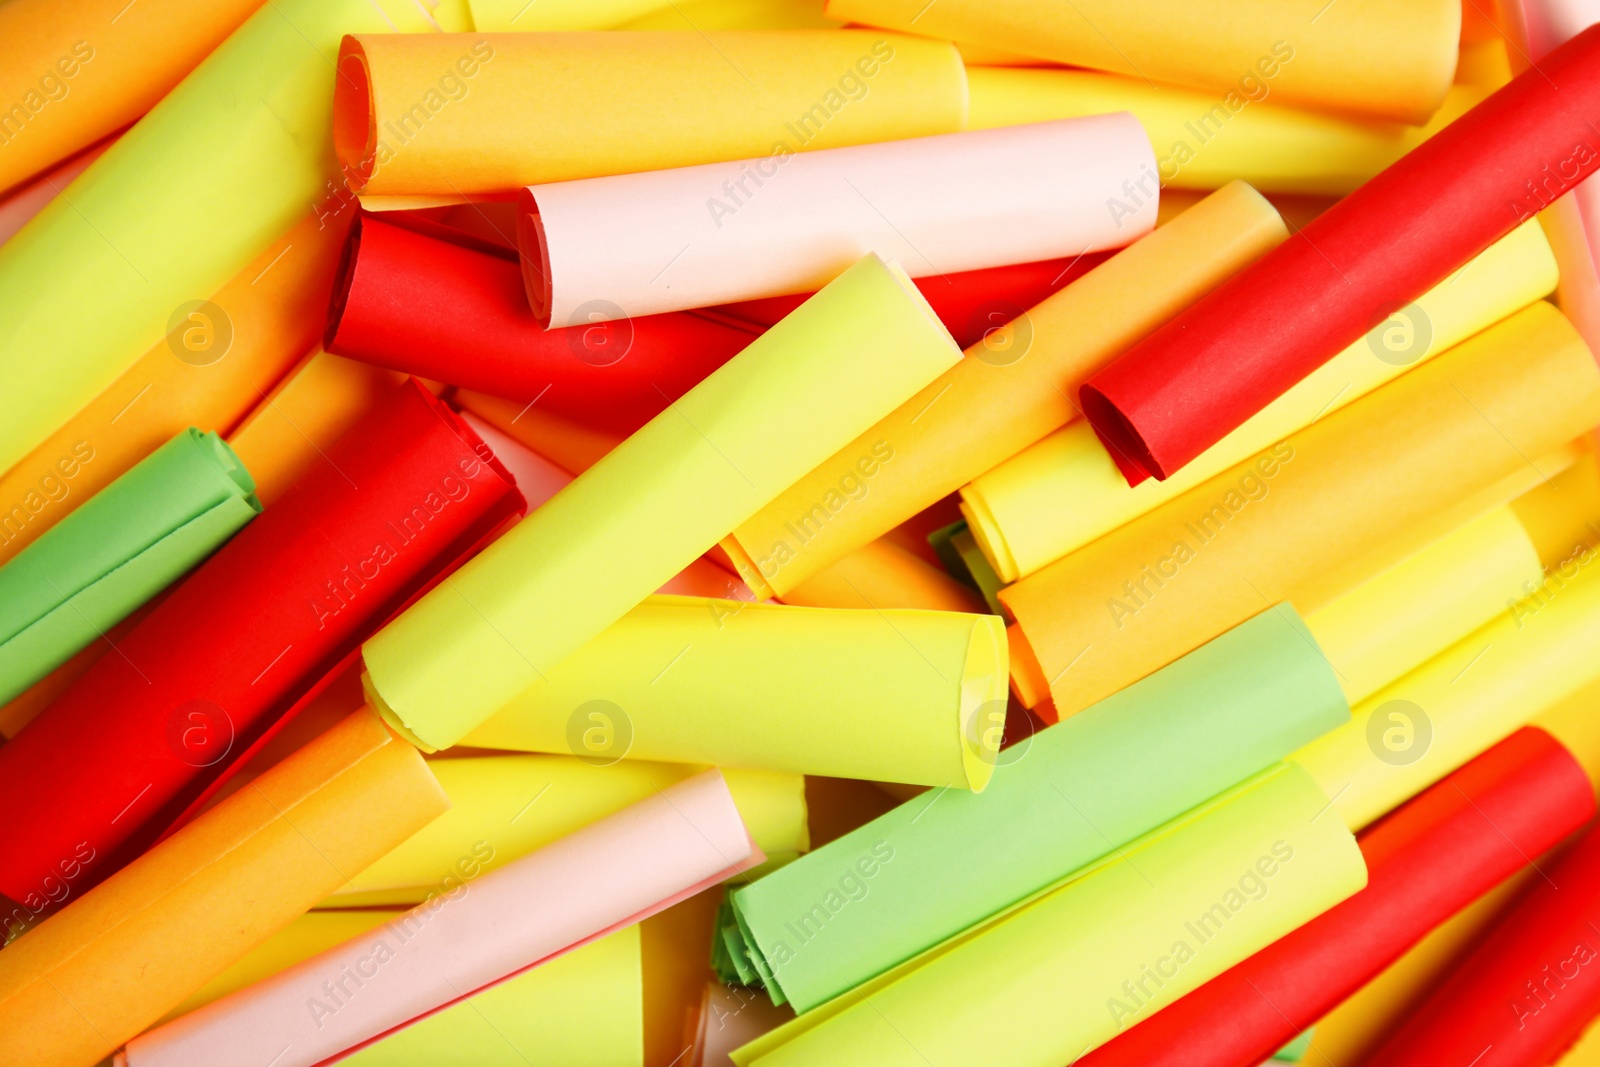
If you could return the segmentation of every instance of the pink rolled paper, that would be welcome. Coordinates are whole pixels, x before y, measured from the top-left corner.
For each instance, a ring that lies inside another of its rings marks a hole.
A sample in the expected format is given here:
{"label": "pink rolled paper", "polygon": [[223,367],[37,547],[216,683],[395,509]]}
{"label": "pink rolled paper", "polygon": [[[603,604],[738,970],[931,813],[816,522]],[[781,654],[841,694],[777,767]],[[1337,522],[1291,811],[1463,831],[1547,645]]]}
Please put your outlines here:
{"label": "pink rolled paper", "polygon": [[131,1040],[117,1058],[117,1067],[307,1067],[331,1063],[446,1006],[655,913],[765,859],[748,835],[720,771],[709,770],[663,790],[659,794],[577,831],[521,859],[444,892],[390,922]]}
{"label": "pink rolled paper", "polygon": [[1151,143],[1138,121],[1125,112],[688,167],[531,186],[519,199],[519,240],[530,305],[546,325],[561,326],[815,291],[869,251],[899,262],[913,278],[1072,256],[1125,245],[1154,228],[1159,186]]}

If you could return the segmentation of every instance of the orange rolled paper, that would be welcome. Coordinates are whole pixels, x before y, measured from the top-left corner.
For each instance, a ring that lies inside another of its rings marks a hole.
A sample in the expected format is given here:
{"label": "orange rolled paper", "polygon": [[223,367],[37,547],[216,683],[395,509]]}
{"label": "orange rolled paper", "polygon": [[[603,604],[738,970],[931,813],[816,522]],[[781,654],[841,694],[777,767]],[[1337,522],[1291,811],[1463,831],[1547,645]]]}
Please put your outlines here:
{"label": "orange rolled paper", "polygon": [[173,331],[79,413],[0,478],[0,564],[8,560],[86,500],[189,425],[227,435],[318,339],[345,228],[344,221],[307,216],[207,301],[196,301],[186,316],[177,316]]}
{"label": "orange rolled paper", "polygon": [[90,1067],[161,1018],[188,996],[360,871],[449,808],[448,799],[416,750],[391,734],[372,711],[362,708],[0,952],[0,1063],[32,1067]]}
{"label": "orange rolled paper", "polygon": [[1288,233],[1274,208],[1248,185],[1235,181],[1028,310],[1013,307],[996,314],[1003,325],[969,348],[958,364],[766,506],[724,540],[723,546],[749,586],[763,598],[780,597],[846,554],[861,547],[1078,415],[1074,397],[1079,384],[1120,352],[1282,241]]}
{"label": "orange rolled paper", "polygon": [[1354,583],[1351,572],[1371,574],[1397,562],[1477,513],[1532,488],[1524,483],[1496,502],[1483,495],[1524,473],[1536,484],[1548,475],[1531,461],[1600,422],[1600,372],[1578,333],[1553,306],[1540,301],[1384,387],[999,593],[1037,658],[1060,716],[1071,715],[1175,659],[1277,601],[1287,601],[1310,613]]}
{"label": "orange rolled paper", "polygon": [[912,608],[986,614],[987,609],[980,594],[888,538],[878,538],[834,562],[784,594],[784,604],[869,609]]}
{"label": "orange rolled paper", "polygon": [[0,5],[0,165],[0,190],[7,189],[140,117],[260,6],[260,0],[14,0]]}

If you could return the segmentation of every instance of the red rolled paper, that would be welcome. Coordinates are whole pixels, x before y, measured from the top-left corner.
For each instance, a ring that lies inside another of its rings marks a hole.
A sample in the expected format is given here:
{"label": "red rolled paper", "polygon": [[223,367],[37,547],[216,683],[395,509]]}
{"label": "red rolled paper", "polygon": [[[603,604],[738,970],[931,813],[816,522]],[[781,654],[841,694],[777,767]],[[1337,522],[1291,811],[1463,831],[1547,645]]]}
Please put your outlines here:
{"label": "red rolled paper", "polygon": [[1600,1013],[1600,834],[1592,830],[1560,862],[1544,868],[1545,877],[1535,880],[1510,912],[1368,1061],[1370,1067],[1442,1063],[1472,1064],[1476,1067],[1538,1067],[1556,1062]]}
{"label": "red rolled paper", "polygon": [[1505,86],[1092,376],[1080,391],[1082,409],[1133,485],[1147,477],[1167,478],[1314,370],[1600,167],[1600,28],[1589,28]]}
{"label": "red rolled paper", "polygon": [[520,402],[530,402],[583,423],[626,437],[751,342],[760,330],[682,312],[545,330],[530,311],[515,254],[499,254],[486,244],[473,247],[363,215],[354,226],[336,280],[325,340],[329,352]]}
{"label": "red rolled paper", "polygon": [[[1582,826],[1595,809],[1591,783],[1573,756],[1551,736],[1535,728],[1524,728],[1458,769],[1363,833],[1358,840],[1370,873],[1365,889],[1080,1059],[1077,1067],[1136,1065],[1146,1067],[1255,1067],[1374,977],[1432,929]],[[1466,1067],[1473,1057],[1444,1058],[1431,1046],[1407,1063],[1453,1063]]]}
{"label": "red rolled paper", "polygon": [[181,583],[130,633],[0,751],[0,894],[33,910],[81,892],[145,846],[236,764],[230,757],[247,750],[277,724],[287,710],[436,573],[523,506],[505,468],[458,417],[414,381],[406,381],[363,418],[289,492]]}

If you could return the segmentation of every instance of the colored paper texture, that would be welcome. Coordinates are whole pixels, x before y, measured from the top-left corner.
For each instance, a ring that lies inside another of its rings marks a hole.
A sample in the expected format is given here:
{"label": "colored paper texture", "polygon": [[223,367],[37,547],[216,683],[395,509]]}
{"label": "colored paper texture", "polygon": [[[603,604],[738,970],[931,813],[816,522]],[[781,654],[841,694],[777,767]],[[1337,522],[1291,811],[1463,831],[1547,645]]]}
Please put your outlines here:
{"label": "colored paper texture", "polygon": [[1320,418],[1351,403],[1554,290],[1558,276],[1556,262],[1537,222],[1530,220],[1406,308],[1396,312],[1165,481],[1146,480],[1130,489],[1111,453],[1085,421],[1076,421],[980,476],[961,490],[963,511],[985,551],[1005,581],[1015,581],[1204,482]]}
{"label": "colored paper texture", "polygon": [[873,611],[748,604],[713,598],[652,596],[562,662],[462,740],[467,746],[571,754],[590,759],[630,758],[762,769],[982,791],[993,773],[1004,716],[1009,675],[1003,623],[996,616],[897,609]]}
{"label": "colored paper texture", "polygon": [[40,210],[58,195],[60,189],[71,182],[116,139],[113,135],[64,160],[31,180],[15,186],[0,196],[0,243],[8,240]]}
{"label": "colored paper texture", "polygon": [[1273,764],[1293,750],[1299,739],[1316,737],[1346,720],[1348,710],[1332,673],[1292,609],[1271,609],[1088,711],[1000,753],[1003,765],[983,797],[942,790],[917,797],[732,895],[742,943],[774,996],[804,1012],[1069,878],[1137,838]]}
{"label": "colored paper texture", "polygon": [[330,352],[552,410],[624,437],[633,432],[747,345],[759,331],[687,314],[648,316],[612,324],[581,317],[567,329],[545,330],[530,310],[515,260],[414,231],[368,216],[357,224],[339,276],[325,343]]}
{"label": "colored paper texture", "polygon": [[0,190],[7,189],[138,119],[255,11],[257,0],[207,0],[201,3],[161,0],[130,10],[121,0],[93,0],[83,3],[60,0],[22,0],[0,6],[0,97],[8,110],[6,123],[0,127]]}
{"label": "colored paper texture", "polygon": [[522,0],[467,0],[474,27],[480,32],[517,32],[591,30],[610,29],[649,13],[664,4],[664,0],[544,0],[533,6]]}
{"label": "colored paper texture", "polygon": [[1224,188],[1028,310],[1008,310],[1005,325],[974,344],[954,367],[791,486],[722,541],[746,582],[763,598],[783,594],[850,551],[857,549],[1076,416],[1072,388],[1121,350],[1271,248],[1288,233],[1274,208],[1242,182]]}
{"label": "colored paper texture", "polygon": [[982,597],[938,567],[886,538],[879,538],[851,552],[784,594],[784,603],[803,606],[864,609],[913,608],[941,611],[980,612],[987,610]]}
{"label": "colored paper texture", "polygon": [[1590,653],[1600,639],[1600,576],[1581,568],[1566,577],[1554,573],[1497,618],[1355,707],[1352,722],[1314,741],[1293,756],[1335,800],[1335,807],[1353,829],[1363,827],[1526,723],[1535,714],[1575,692],[1600,675],[1600,661]]}
{"label": "colored paper texture", "polygon": [[466,735],[580,646],[600,633],[810,469],[956,362],[961,355],[902,270],[868,255],[720,368],[365,644],[363,654],[372,693],[407,736],[431,748],[447,747]]}
{"label": "colored paper texture", "polygon": [[[303,218],[210,297],[211,307],[195,307],[121,376],[0,477],[0,562],[6,561],[173,436],[190,426],[227,435],[318,339],[320,309],[325,307],[343,228],[335,219]],[[261,487],[261,472],[254,457],[243,457]]]}
{"label": "colored paper texture", "polygon": [[1368,396],[1000,592],[1048,678],[1058,713],[1065,717],[1256,613],[1268,601],[1287,600],[1303,612],[1314,611],[1364,578],[1387,568],[1464,522],[1522,493],[1547,475],[1531,462],[1600,420],[1596,364],[1570,324],[1553,308],[1540,301]]}
{"label": "colored paper texture", "polygon": [[[568,834],[648,798],[695,773],[696,768],[631,760],[619,763],[570,756],[518,754],[432,759],[429,766],[450,799],[452,809],[341,886],[322,906],[344,908],[418,903],[441,886],[448,890],[486,871],[497,869]],[[770,856],[793,857],[809,849],[803,779],[791,773],[729,769],[723,772],[736,806],[757,847]]]}
{"label": "colored paper texture", "polygon": [[1136,118],[1122,113],[633,173],[531,186],[519,198],[519,243],[529,303],[543,324],[569,327],[594,317],[618,319],[816,290],[867,252],[900,262],[914,278],[1064,257],[1124,246],[1154,228],[1159,186],[1149,140]]}
{"label": "colored paper texture", "polygon": [[1080,395],[1086,416],[1118,457],[1131,485],[1146,476],[1168,478],[1350,344],[1396,313],[1600,166],[1600,155],[1586,142],[1600,109],[1600,29],[1575,38],[1312,221],[1268,255],[1136,345],[1090,379]]}
{"label": "colored paper texture", "polygon": [[[1431,930],[1576,831],[1594,814],[1595,802],[1589,779],[1569,752],[1542,730],[1522,729],[1435,785],[1358,838],[1368,873],[1367,887],[1078,1061],[1086,1067],[1138,1062],[1157,1067],[1226,1067],[1262,1061],[1380,973]],[[1462,1040],[1453,1054],[1435,1060],[1434,1041],[1399,1063],[1468,1061],[1486,1043]],[[1453,1026],[1464,1020],[1453,1013]]]}
{"label": "colored paper texture", "polygon": [[7,310],[0,336],[0,373],[8,383],[0,416],[0,469],[9,468],[121,375],[170,329],[189,303],[218,291],[280,234],[335,193],[329,181],[333,83],[329,67],[343,32],[429,26],[420,8],[394,2],[392,17],[370,0],[284,0],[262,8],[218,47],[16,236],[0,247],[0,288]]}
{"label": "colored paper texture", "polygon": [[[1114,1036],[1122,1026],[1153,1013],[1362,888],[1367,872],[1353,837],[1335,820],[1319,817],[1328,800],[1302,771],[1281,766],[1169,824],[999,922],[951,945],[901,974],[784,1026],[734,1053],[736,1064],[894,1067],[932,1062],[1013,1064],[1019,1067],[1059,1067]],[[983,1026],[1014,1011],[1027,1025]],[[1167,979],[1159,987],[1146,976],[1154,971]]]}
{"label": "colored paper texture", "polygon": [[522,504],[502,469],[479,454],[472,433],[426,391],[408,382],[326,452],[323,463],[178,586],[153,612],[0,752],[0,806],[14,815],[0,831],[0,893],[19,901],[45,892],[79,841],[96,853],[83,878],[97,878],[135,853],[200,798],[281,720],[293,704],[353,651],[370,627],[392,614],[427,581]]}
{"label": "colored paper texture", "polygon": [[[254,1065],[280,1055],[277,1067],[311,1067],[402,1029],[419,1018],[644,918],[760,860],[719,772],[710,769],[500,869],[437,896],[369,934],[344,943],[129,1042],[124,1054],[127,1067]],[[365,982],[341,992],[332,984],[353,971]]]}
{"label": "colored paper texture", "polygon": [[249,473],[219,437],[190,428],[179,434],[67,517],[0,569],[0,702],[8,702],[71,657],[208,556],[261,511]]}
{"label": "colored paper texture", "polygon": [[1166,0],[1135,7],[1108,0],[1077,2],[1065,13],[1048,12],[1024,0],[942,2],[935,8],[922,8],[916,0],[829,0],[826,10],[830,17],[946,38],[1086,67],[1207,90],[1232,111],[1271,94],[1281,102],[1420,125],[1438,108],[1455,74],[1462,8],[1455,0],[1423,0],[1399,10],[1378,0],[1360,0],[1339,11],[1320,9],[1317,3],[1235,5],[1225,0]]}
{"label": "colored paper texture", "polygon": [[448,34],[414,38],[389,34],[348,36],[340,48],[333,130],[336,151],[355,189],[364,196],[431,196],[454,200],[473,195],[508,194],[528,185],[729,160],[784,156],[800,151],[950,132],[962,129],[966,110],[965,73],[957,51],[947,43],[874,31],[779,31],[490,34]]}
{"label": "colored paper texture", "polygon": [[361,709],[8,946],[0,957],[0,1054],[6,1062],[38,1067],[90,1067],[145,1029],[197,989],[299,916],[344,879],[344,871],[366,866],[444,810],[448,803],[416,751],[395,738],[369,710]]}
{"label": "colored paper texture", "polygon": [[967,71],[970,95],[969,130],[1119,111],[1131,111],[1149,133],[1164,186],[1211,190],[1238,178],[1267,193],[1344,196],[1480,101],[1491,90],[1473,85],[1451,85],[1438,111],[1423,125],[1362,119],[1281,104],[1273,95],[1271,82],[1259,83],[1231,100],[1205,91],[1150,83],[1136,74],[1124,76],[1090,70],[969,66]]}

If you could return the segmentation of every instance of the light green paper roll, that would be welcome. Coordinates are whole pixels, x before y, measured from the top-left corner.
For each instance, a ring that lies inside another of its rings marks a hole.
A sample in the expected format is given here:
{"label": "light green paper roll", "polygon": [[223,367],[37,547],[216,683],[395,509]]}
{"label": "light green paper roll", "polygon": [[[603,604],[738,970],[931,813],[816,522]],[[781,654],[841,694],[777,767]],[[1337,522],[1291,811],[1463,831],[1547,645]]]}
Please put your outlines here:
{"label": "light green paper roll", "polygon": [[0,569],[0,705],[15,698],[216,550],[261,510],[251,476],[227,444],[216,435],[191,428],[180,433],[66,517]]}
{"label": "light green paper roll", "polygon": [[374,0],[277,0],[262,7],[0,250],[0,432],[0,470],[7,469],[67,420],[185,318],[192,305],[212,295],[304,214],[334,213],[354,200],[335,196],[331,132],[334,60],[344,33],[431,30],[421,4],[389,0],[390,17]]}
{"label": "light green paper roll", "polygon": [[1285,605],[1264,612],[1097,705],[1002,753],[1002,767],[983,796],[947,791],[925,793],[733,895],[734,910],[751,963],[776,999],[805,1012],[1022,901],[1281,759],[1300,745],[1348,721],[1349,711],[1333,673],[1299,618]]}
{"label": "light green paper roll", "polygon": [[979,790],[988,784],[1004,719],[1009,672],[1003,623],[994,616],[938,611],[833,609],[745,603],[703,597],[653,596],[554,668],[463,740],[476,747],[740,767]]}

